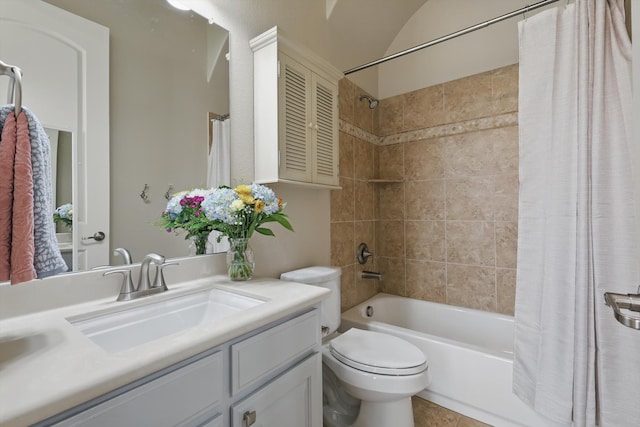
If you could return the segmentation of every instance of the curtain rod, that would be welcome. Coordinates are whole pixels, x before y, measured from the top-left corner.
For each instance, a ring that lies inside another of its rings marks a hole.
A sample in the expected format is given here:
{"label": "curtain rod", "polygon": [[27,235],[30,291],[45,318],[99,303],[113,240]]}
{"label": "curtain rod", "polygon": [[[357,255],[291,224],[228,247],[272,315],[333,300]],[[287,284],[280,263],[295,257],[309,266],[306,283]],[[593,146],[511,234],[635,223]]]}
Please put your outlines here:
{"label": "curtain rod", "polygon": [[489,20],[466,28],[450,34],[396,53],[381,58],[364,64],[350,69],[344,72],[344,75],[348,75],[380,64],[420,50],[443,42],[489,26],[493,24],[539,8],[560,0],[543,0],[533,4]]}

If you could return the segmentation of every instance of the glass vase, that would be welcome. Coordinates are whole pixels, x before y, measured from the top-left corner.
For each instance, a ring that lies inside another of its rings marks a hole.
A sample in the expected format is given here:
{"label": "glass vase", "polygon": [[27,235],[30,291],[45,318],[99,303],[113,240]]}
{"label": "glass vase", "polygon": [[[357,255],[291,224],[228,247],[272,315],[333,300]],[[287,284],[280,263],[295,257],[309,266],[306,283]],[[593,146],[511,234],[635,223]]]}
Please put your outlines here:
{"label": "glass vase", "polygon": [[208,235],[204,236],[193,236],[190,238],[191,242],[189,245],[189,255],[201,255],[213,252],[212,251],[212,246],[208,239]]}
{"label": "glass vase", "polygon": [[245,238],[228,238],[230,246],[227,252],[226,257],[229,278],[233,281],[243,281],[250,280],[253,275],[253,270],[255,265],[254,260],[254,254],[252,249],[249,245],[249,239]]}

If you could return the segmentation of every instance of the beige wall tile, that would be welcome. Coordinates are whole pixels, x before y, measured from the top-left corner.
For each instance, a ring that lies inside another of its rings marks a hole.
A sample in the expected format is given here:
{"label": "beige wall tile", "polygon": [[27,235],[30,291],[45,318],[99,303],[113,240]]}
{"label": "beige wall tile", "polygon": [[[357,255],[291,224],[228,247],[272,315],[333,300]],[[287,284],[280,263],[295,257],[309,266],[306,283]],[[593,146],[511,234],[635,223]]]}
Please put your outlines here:
{"label": "beige wall tile", "polygon": [[491,267],[480,267],[474,266],[449,264],[447,267],[447,303],[454,305],[488,311],[496,311],[496,303],[495,268]]}
{"label": "beige wall tile", "polygon": [[445,221],[406,221],[405,225],[406,241],[406,259],[437,261],[446,262],[445,231]]}
{"label": "beige wall tile", "polygon": [[377,109],[378,113],[377,117],[379,121],[377,128],[380,136],[385,136],[401,132],[403,129],[403,96],[400,95],[381,100]]}
{"label": "beige wall tile", "polygon": [[354,137],[343,132],[339,132],[339,173],[340,177],[351,178],[355,178],[354,167],[355,167],[354,160]]}
{"label": "beige wall tile", "polygon": [[406,296],[405,281],[405,262],[404,258],[398,258],[378,257],[376,262],[378,271],[383,275],[383,278],[379,285],[380,292],[383,292],[401,296]]}
{"label": "beige wall tile", "polygon": [[492,72],[493,111],[494,115],[510,112],[518,111],[518,94],[519,64],[515,64],[510,66],[500,68]]}
{"label": "beige wall tile", "polygon": [[406,213],[406,218],[413,220],[445,220],[445,182],[442,178],[424,181],[408,181],[405,185]]}
{"label": "beige wall tile", "polygon": [[404,221],[400,220],[381,220],[376,222],[376,245],[378,253],[377,255],[381,257],[404,257]]}
{"label": "beige wall tile", "polygon": [[405,162],[405,170],[404,175],[406,180],[421,180],[439,178],[444,177],[444,163],[443,140],[439,138],[423,140],[406,143],[404,152]]}
{"label": "beige wall tile", "polygon": [[514,315],[515,309],[516,277],[516,269],[506,269],[496,268],[496,281],[497,303],[497,312],[509,315]]}
{"label": "beige wall tile", "polygon": [[378,212],[377,219],[386,220],[392,219],[401,220],[405,218],[405,206],[408,207],[405,201],[404,183],[392,183],[388,184],[376,184],[378,199]]}
{"label": "beige wall tile", "polygon": [[505,175],[495,176],[494,212],[496,221],[517,221],[518,217],[519,183],[517,174]]}
{"label": "beige wall tile", "polygon": [[377,207],[376,199],[376,190],[373,184],[367,182],[362,180],[356,180],[354,186],[355,186],[354,197],[355,208],[354,217],[356,221],[369,220],[375,220]]}
{"label": "beige wall tile", "polygon": [[451,136],[445,138],[443,154],[445,176],[450,177],[478,176],[485,175],[494,175],[496,170],[495,159],[493,151],[493,144],[495,137],[494,130],[487,130]]}
{"label": "beige wall tile", "polygon": [[352,221],[354,220],[355,201],[355,183],[353,179],[345,178],[340,178],[340,186],[343,187],[339,190],[331,190],[331,220],[335,222]]}
{"label": "beige wall tile", "polygon": [[433,262],[412,260],[408,259],[406,263],[406,288],[407,296],[411,298],[441,303],[446,303],[446,264]]}
{"label": "beige wall tile", "polygon": [[[355,236],[352,262],[357,263],[356,255],[357,249],[360,243],[366,243],[369,250],[374,254],[373,260],[377,252],[377,249],[375,235],[375,221],[356,221],[354,224],[354,236]],[[365,266],[370,267],[373,265],[370,257]]]}
{"label": "beige wall tile", "polygon": [[492,82],[492,76],[491,71],[452,81],[444,84],[444,101],[445,109],[448,114],[448,122],[453,123],[476,118],[491,116],[493,111]]}
{"label": "beige wall tile", "polygon": [[479,177],[469,177],[446,180],[446,216],[447,220],[494,220],[494,177],[490,176],[481,176]]}
{"label": "beige wall tile", "polygon": [[496,246],[496,266],[501,267],[516,268],[518,228],[516,222],[496,222],[495,226]]}
{"label": "beige wall tile", "polygon": [[358,304],[357,294],[357,290],[355,282],[355,265],[351,265],[347,266],[343,266],[341,276],[341,311],[344,311]]}
{"label": "beige wall tile", "polygon": [[354,155],[355,177],[356,179],[365,180],[375,178],[374,167],[374,153],[375,147],[371,144],[361,139],[355,138],[354,141]]}
{"label": "beige wall tile", "polygon": [[444,108],[444,85],[436,85],[404,94],[404,122],[403,131],[409,131],[431,127],[447,123],[447,114]]}
{"label": "beige wall tile", "polygon": [[447,261],[451,263],[464,264],[482,266],[495,266],[495,250],[494,223],[486,221],[446,221],[447,257]]}
{"label": "beige wall tile", "polygon": [[377,173],[374,175],[378,178],[385,179],[402,180],[404,177],[404,144],[395,144],[393,145],[389,145],[376,147],[377,163]]}
{"label": "beige wall tile", "polygon": [[356,85],[347,78],[344,78],[339,81],[339,117],[349,123],[353,124],[355,121],[354,116],[355,118],[354,108],[356,96]]}
{"label": "beige wall tile", "polygon": [[341,223],[331,223],[331,265],[336,266],[345,266],[353,264],[354,242],[354,222],[345,222]]}
{"label": "beige wall tile", "polygon": [[519,129],[516,125],[502,128],[491,130],[491,137],[493,138],[496,166],[496,173],[518,173],[519,159],[519,144],[518,133]]}

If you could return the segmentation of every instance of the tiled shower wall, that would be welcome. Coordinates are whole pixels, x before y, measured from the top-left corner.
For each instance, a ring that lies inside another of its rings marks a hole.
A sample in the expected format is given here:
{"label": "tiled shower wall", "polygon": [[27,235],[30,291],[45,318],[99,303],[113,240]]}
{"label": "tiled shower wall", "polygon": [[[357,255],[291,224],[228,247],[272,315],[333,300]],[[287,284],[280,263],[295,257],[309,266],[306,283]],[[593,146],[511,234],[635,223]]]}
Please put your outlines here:
{"label": "tiled shower wall", "polygon": [[[343,268],[343,308],[351,307],[379,291],[415,298],[511,314],[514,309],[518,195],[517,64],[382,100],[377,110],[369,110],[367,102],[357,100],[362,91],[346,78],[340,84],[340,171],[342,190],[332,191],[332,263]],[[367,242],[375,255],[374,262],[361,267],[355,262],[355,250],[360,241]],[[382,272],[382,282],[358,279],[362,268]],[[369,179],[381,179],[390,181],[371,183]]]}

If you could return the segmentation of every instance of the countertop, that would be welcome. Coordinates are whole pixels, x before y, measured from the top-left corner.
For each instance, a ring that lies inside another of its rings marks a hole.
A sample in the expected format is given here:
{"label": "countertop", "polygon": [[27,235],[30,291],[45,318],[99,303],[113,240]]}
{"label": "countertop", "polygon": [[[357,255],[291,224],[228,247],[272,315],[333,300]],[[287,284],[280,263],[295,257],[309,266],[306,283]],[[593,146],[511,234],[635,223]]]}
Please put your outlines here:
{"label": "countertop", "polygon": [[[169,287],[168,292],[132,301],[115,302],[116,294],[75,304],[0,319],[0,426],[24,426],[42,420],[244,334],[318,303],[328,295],[328,289],[272,279],[256,279],[246,282],[232,282],[223,274],[183,282]],[[175,295],[213,287],[264,300],[263,304],[212,322],[204,324],[116,353],[108,353],[80,332],[66,319],[87,313],[149,303],[151,298],[167,298]]]}

